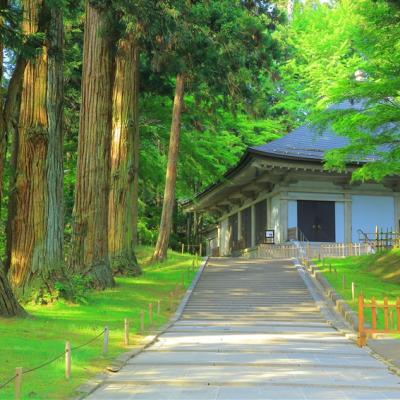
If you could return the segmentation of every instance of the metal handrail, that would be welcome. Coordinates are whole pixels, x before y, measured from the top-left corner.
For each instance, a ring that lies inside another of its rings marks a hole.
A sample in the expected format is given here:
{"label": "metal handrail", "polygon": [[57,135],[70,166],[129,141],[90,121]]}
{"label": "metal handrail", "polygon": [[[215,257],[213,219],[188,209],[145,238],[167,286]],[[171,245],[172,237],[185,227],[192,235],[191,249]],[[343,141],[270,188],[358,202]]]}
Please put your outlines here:
{"label": "metal handrail", "polygon": [[357,231],[358,234],[364,237],[364,242],[369,244],[371,247],[371,248],[375,250],[375,243],[369,239],[368,235],[361,229],[359,228]]}

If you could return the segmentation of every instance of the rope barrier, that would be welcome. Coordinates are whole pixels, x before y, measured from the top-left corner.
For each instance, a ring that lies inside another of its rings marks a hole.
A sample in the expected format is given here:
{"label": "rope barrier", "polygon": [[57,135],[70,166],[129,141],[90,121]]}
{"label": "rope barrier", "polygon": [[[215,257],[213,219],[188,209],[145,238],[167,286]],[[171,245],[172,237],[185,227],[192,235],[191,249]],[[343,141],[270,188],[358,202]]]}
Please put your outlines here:
{"label": "rope barrier", "polygon": [[4,388],[6,386],[11,382],[18,376],[16,375],[14,375],[14,376],[10,378],[5,382],[2,384],[0,384],[0,389]]}
{"label": "rope barrier", "polygon": [[[24,375],[42,368],[52,363],[65,356],[65,351],[63,351],[63,352],[56,356],[50,360],[43,363],[38,366],[32,368],[27,370],[23,370],[22,374]],[[104,334],[105,330],[104,328],[100,333],[93,338],[91,339],[87,342],[78,346],[71,348],[71,351],[75,351],[88,345],[92,343],[98,339],[98,338]],[[0,384],[0,390],[7,386],[11,382],[16,379],[17,375],[14,375],[6,381],[4,383]]]}

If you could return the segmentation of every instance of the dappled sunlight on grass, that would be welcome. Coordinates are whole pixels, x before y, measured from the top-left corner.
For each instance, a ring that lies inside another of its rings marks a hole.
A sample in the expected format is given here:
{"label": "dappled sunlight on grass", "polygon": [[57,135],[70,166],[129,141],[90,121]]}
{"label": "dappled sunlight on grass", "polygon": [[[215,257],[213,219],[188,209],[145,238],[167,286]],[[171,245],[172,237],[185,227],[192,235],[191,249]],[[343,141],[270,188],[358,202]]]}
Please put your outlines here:
{"label": "dappled sunlight on grass", "polygon": [[[183,255],[171,252],[167,261],[161,265],[158,263],[154,266],[150,264],[144,266],[142,276],[135,278],[116,277],[117,287],[100,292],[89,292],[87,304],[69,304],[63,301],[47,306],[29,305],[25,307],[32,318],[21,319],[0,319],[0,384],[14,374],[15,367],[32,368],[50,359],[63,352],[66,340],[70,340],[73,347],[78,346],[90,340],[108,326],[110,330],[109,355],[102,356],[102,337],[86,347],[72,353],[72,377],[70,381],[64,380],[64,362],[63,358],[48,366],[23,376],[23,399],[64,399],[70,397],[77,386],[105,368],[113,358],[126,349],[123,343],[124,319],[129,318],[132,344],[141,338],[138,332],[140,323],[140,310],[145,312],[145,329],[155,328],[165,323],[173,311],[168,309],[168,297],[170,292],[176,289],[176,285],[182,285],[182,273],[185,273],[186,288],[195,273],[187,271],[192,266],[193,256],[187,254]],[[0,398],[13,398],[13,384],[0,391]],[[149,328],[148,303],[153,303],[154,310],[153,326]],[[151,254],[152,248],[141,247],[137,258],[142,261],[141,255]],[[157,300],[161,300],[161,314],[157,315]],[[179,297],[183,295],[184,290],[181,286],[178,291]],[[176,308],[179,299],[177,298],[172,307]]]}

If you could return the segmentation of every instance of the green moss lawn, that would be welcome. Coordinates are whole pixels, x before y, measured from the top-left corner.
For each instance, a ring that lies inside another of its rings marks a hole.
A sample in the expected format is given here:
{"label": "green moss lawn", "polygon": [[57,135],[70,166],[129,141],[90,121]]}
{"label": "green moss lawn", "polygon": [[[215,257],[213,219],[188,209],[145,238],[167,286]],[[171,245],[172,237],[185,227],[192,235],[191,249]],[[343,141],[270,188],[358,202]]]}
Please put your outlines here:
{"label": "green moss lawn", "polygon": [[[150,264],[149,260],[152,248],[140,247],[137,254],[143,269],[143,275],[137,278],[116,278],[116,288],[100,292],[89,292],[87,304],[68,304],[61,301],[49,306],[29,305],[25,307],[32,317],[25,319],[0,319],[0,384],[13,375],[16,367],[32,368],[63,352],[66,340],[70,340],[72,346],[78,346],[88,341],[108,326],[110,330],[109,352],[107,356],[102,356],[102,338],[79,350],[72,353],[72,377],[68,382],[64,377],[64,361],[63,357],[51,365],[23,376],[23,399],[67,399],[73,396],[75,388],[104,369],[117,356],[126,350],[123,340],[124,318],[128,318],[131,326],[131,344],[140,341],[139,325],[140,310],[145,310],[147,331],[164,324],[175,310],[185,290],[181,286],[172,310],[168,309],[168,294],[182,284],[182,272],[185,273],[186,288],[194,275],[192,268],[193,256],[186,254],[170,253],[167,261],[161,264]],[[0,390],[0,399],[14,399],[13,383]],[[149,326],[147,309],[150,302],[154,303],[154,326]],[[158,317],[156,302],[161,299],[161,313]]]}
{"label": "green moss lawn", "polygon": [[[400,250],[396,249],[391,251],[376,255],[349,257],[337,259],[333,258],[315,262],[320,268],[329,282],[355,311],[358,306],[357,302],[358,296],[362,291],[366,301],[370,301],[373,296],[379,302],[383,302],[383,298],[387,296],[390,303],[394,303],[397,297],[400,297]],[[378,310],[378,327],[383,329],[383,310]],[[353,281],[355,284],[355,301],[353,304],[351,285]],[[370,310],[367,310],[367,322],[370,322]],[[343,275],[345,278],[345,286],[343,289]],[[329,265],[333,266],[330,272]],[[396,312],[393,313],[395,319]]]}

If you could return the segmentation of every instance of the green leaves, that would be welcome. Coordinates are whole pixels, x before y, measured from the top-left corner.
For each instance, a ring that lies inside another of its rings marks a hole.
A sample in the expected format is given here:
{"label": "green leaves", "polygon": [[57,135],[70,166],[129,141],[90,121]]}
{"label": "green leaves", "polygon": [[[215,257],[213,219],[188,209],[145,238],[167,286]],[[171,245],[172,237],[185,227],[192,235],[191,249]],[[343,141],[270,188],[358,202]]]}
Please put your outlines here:
{"label": "green leaves", "polygon": [[[341,0],[330,6],[324,5],[302,6],[298,9],[292,24],[279,32],[278,37],[288,45],[291,59],[281,68],[284,91],[281,106],[295,114],[295,118],[303,119],[307,115],[308,120],[323,128],[332,128],[339,134],[349,138],[349,147],[332,152],[326,156],[326,167],[332,169],[343,169],[346,163],[359,160],[370,155],[375,155],[367,165],[360,165],[352,178],[359,180],[371,179],[379,180],[387,175],[398,173],[400,166],[399,150],[400,128],[400,10],[383,0],[372,2],[365,0]],[[344,110],[333,107],[327,111],[327,107],[345,102],[354,102],[355,106]],[[295,112],[296,107],[304,112],[303,116]]]}

